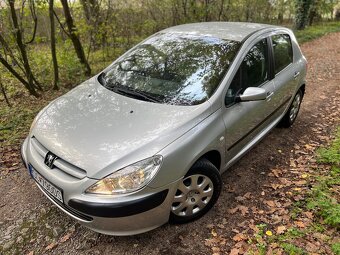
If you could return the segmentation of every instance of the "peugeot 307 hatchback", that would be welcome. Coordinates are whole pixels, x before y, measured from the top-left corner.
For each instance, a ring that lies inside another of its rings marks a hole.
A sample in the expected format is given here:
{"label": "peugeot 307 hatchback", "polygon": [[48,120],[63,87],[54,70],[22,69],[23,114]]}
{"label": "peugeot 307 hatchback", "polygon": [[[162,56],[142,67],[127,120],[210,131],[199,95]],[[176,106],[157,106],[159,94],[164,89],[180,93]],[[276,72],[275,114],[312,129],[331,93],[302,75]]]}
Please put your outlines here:
{"label": "peugeot 307 hatchback", "polygon": [[221,174],[278,124],[285,127],[291,126],[296,119],[305,90],[306,60],[302,54],[292,31],[286,28],[260,24],[219,22],[210,22],[181,25],[169,28],[154,34],[128,51],[100,73],[49,104],[38,114],[22,147],[22,156],[26,167],[40,189],[54,204],[71,217],[97,232],[116,235],[131,235],[151,230],[167,222],[184,223],[197,219],[206,213],[217,201],[222,187]]}

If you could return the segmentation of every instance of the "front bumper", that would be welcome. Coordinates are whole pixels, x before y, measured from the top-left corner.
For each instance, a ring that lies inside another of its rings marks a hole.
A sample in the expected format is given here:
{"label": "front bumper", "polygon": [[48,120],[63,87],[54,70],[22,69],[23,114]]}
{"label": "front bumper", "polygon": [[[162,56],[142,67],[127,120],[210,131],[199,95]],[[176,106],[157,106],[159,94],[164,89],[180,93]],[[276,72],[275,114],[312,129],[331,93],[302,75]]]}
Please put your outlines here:
{"label": "front bumper", "polygon": [[22,159],[26,168],[30,163],[45,179],[64,190],[64,203],[61,203],[47,192],[37,183],[37,185],[40,189],[57,207],[70,216],[78,221],[83,225],[97,232],[113,235],[130,235],[142,233],[158,227],[166,223],[169,218],[172,199],[176,191],[177,182],[172,183],[163,187],[155,189],[146,187],[139,191],[122,197],[110,198],[92,195],[80,194],[79,190],[83,190],[84,185],[91,186],[88,184],[97,180],[88,179],[87,177],[77,182],[63,179],[58,176],[53,176],[53,171],[43,164],[37,162],[30,152],[30,146],[27,138],[23,144],[21,150]]}

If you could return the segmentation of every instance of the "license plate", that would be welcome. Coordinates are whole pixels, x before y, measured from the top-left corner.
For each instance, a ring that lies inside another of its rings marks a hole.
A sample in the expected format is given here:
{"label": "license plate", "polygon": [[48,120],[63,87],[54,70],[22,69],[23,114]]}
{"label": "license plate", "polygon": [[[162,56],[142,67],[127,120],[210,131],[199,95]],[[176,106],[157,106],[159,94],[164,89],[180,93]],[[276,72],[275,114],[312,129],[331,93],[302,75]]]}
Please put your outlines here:
{"label": "license plate", "polygon": [[40,186],[41,187],[48,193],[62,203],[63,203],[63,199],[62,190],[58,188],[52,184],[48,181],[42,176],[30,165],[29,166],[29,170],[32,177]]}

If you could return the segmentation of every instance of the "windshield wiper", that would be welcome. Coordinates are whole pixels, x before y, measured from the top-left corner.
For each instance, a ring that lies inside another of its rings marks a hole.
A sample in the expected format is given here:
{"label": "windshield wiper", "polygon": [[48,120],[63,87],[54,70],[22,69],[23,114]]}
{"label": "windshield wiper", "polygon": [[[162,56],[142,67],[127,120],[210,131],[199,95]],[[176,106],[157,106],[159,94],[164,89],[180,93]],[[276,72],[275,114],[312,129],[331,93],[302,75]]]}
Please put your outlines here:
{"label": "windshield wiper", "polygon": [[158,103],[162,101],[161,100],[157,98],[147,94],[124,86],[119,86],[121,87],[114,86],[116,87],[109,88],[114,91],[137,99],[141,99],[145,101],[154,102]]}

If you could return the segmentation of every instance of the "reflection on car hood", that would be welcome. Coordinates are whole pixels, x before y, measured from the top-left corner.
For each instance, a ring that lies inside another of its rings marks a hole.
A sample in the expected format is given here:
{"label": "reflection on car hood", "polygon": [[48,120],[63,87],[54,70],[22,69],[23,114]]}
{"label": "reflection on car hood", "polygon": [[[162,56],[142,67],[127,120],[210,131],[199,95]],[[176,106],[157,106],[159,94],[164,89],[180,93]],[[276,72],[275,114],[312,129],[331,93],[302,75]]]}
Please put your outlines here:
{"label": "reflection on car hood", "polygon": [[47,148],[59,157],[87,171],[88,177],[95,178],[100,178],[124,166],[154,155],[209,115],[209,102],[196,106],[178,106],[154,103],[137,100],[120,95],[108,90],[100,85],[96,80],[92,78],[50,104],[40,116],[35,125],[32,134]]}

